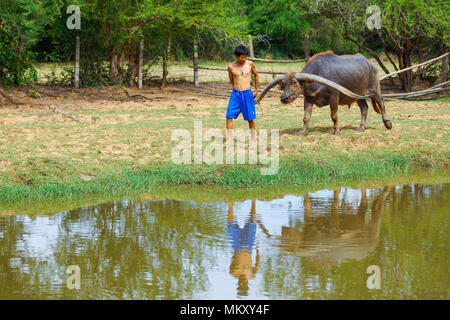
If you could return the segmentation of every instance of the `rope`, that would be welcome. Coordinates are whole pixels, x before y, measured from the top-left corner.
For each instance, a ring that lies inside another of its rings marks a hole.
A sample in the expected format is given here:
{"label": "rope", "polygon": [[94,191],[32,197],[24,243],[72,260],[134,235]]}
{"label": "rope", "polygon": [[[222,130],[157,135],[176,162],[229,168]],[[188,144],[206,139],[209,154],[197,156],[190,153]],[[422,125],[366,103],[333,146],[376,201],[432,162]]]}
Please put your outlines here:
{"label": "rope", "polygon": [[448,52],[446,53],[433,59],[427,61],[423,63],[413,66],[397,71],[384,76],[380,78],[380,82],[381,81],[392,76],[409,70],[425,65],[430,63],[441,59],[445,57],[450,54],[450,52]]}

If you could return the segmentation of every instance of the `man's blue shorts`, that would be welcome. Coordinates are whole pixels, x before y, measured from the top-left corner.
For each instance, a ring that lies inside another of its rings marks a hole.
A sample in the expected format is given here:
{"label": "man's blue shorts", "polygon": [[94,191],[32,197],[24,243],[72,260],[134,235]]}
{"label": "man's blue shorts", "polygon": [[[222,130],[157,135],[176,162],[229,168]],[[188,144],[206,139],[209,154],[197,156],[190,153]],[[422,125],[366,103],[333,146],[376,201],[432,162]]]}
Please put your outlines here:
{"label": "man's blue shorts", "polygon": [[234,250],[246,250],[251,251],[253,246],[255,242],[256,229],[257,229],[256,223],[247,222],[242,230],[237,224],[228,225],[228,236]]}
{"label": "man's blue shorts", "polygon": [[255,104],[252,91],[251,89],[240,91],[233,89],[229,102],[226,115],[226,119],[236,119],[242,111],[243,116],[246,121],[252,120],[256,118],[255,108]]}

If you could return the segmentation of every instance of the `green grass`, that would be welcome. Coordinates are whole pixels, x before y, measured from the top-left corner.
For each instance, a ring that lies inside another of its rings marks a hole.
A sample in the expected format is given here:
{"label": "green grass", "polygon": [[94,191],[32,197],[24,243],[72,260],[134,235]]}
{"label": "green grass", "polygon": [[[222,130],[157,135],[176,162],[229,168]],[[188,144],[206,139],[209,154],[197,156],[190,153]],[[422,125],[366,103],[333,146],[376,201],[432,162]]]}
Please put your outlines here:
{"label": "green grass", "polygon": [[322,158],[319,164],[310,159],[304,159],[280,163],[279,174],[266,176],[260,175],[259,166],[240,165],[220,166],[185,165],[181,166],[171,164],[147,166],[132,168],[107,168],[102,172],[98,173],[93,181],[85,181],[75,178],[66,178],[62,176],[58,178],[48,179],[37,178],[26,181],[28,185],[8,184],[3,184],[0,190],[0,202],[30,201],[50,199],[71,199],[96,194],[113,194],[120,195],[141,193],[159,185],[211,185],[223,187],[265,187],[270,186],[281,187],[341,185],[360,183],[378,179],[385,180],[425,171],[430,175],[439,174],[441,178],[448,177],[448,168],[444,166],[444,154],[438,155],[431,161],[427,155],[413,152],[408,154],[393,154],[388,156],[381,154],[363,158],[359,157],[355,159],[351,157]]}

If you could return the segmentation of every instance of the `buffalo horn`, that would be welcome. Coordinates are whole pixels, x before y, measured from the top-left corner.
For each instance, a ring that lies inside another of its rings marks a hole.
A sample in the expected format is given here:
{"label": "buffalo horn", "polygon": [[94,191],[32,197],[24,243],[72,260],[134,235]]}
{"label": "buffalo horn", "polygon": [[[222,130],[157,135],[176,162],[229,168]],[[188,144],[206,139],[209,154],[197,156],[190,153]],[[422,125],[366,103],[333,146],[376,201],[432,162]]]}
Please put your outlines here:
{"label": "buffalo horn", "polygon": [[354,93],[338,84],[334,82],[324,78],[317,75],[305,73],[298,73],[294,76],[298,81],[311,82],[318,82],[324,84],[333,88],[337,90],[347,96],[356,99],[365,99],[369,98],[373,96],[372,94],[364,96],[359,95]]}
{"label": "buffalo horn", "polygon": [[255,103],[259,103],[264,97],[268,92],[269,91],[275,86],[279,84],[283,81],[284,77],[285,76],[279,76],[271,82],[265,87],[263,91],[260,95],[256,100]]}

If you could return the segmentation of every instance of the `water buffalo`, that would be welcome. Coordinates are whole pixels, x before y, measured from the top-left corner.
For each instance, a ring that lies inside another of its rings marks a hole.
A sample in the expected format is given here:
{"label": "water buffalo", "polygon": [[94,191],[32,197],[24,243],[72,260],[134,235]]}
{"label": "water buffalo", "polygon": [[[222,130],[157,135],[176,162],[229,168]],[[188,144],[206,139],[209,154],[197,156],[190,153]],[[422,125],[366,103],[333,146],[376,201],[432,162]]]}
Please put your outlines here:
{"label": "water buffalo", "polygon": [[357,130],[363,132],[366,128],[366,121],[368,106],[365,99],[371,98],[373,107],[377,113],[381,114],[383,122],[387,129],[392,129],[392,124],[387,116],[381,92],[377,68],[361,54],[337,56],[331,51],[315,54],[309,61],[300,73],[289,73],[277,78],[267,85],[256,101],[258,104],[271,88],[279,84],[283,92],[280,101],[284,104],[292,103],[302,92],[304,97],[304,128],[298,135],[307,135],[313,104],[321,107],[329,105],[334,126],[333,134],[339,134],[339,130],[337,113],[339,105],[346,105],[350,106],[353,102],[357,102],[361,111],[361,124]]}
{"label": "water buffalo", "polygon": [[312,201],[307,193],[303,196],[303,202],[304,214],[303,223],[293,223],[288,226],[282,225],[280,235],[270,234],[260,219],[256,220],[261,230],[268,238],[276,240],[282,251],[292,255],[304,257],[317,266],[331,266],[350,259],[361,260],[367,257],[378,245],[380,234],[382,217],[386,207],[386,201],[393,189],[389,187],[385,187],[369,203],[365,189],[361,189],[361,198],[359,203],[352,204],[348,199],[340,200],[341,190],[335,190],[329,205],[316,200]]}

